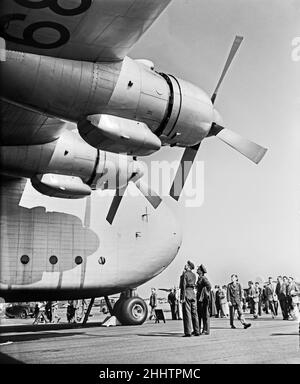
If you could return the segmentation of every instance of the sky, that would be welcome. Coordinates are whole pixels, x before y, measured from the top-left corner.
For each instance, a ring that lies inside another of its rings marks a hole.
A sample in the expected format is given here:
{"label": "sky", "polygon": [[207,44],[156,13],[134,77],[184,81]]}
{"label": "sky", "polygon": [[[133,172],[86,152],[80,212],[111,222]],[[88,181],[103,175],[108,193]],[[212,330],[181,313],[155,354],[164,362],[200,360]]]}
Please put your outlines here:
{"label": "sky", "polygon": [[[229,283],[231,273],[237,273],[242,284],[246,284],[248,280],[260,278],[264,282],[269,275],[275,277],[280,274],[292,275],[300,282],[300,116],[300,57],[295,50],[300,33],[299,21],[300,13],[300,2],[296,0],[174,0],[130,52],[129,57],[149,59],[154,62],[156,70],[172,74],[189,81],[202,88],[210,95],[214,90],[235,35],[245,36],[243,42],[219,91],[216,106],[223,118],[225,126],[267,148],[268,152],[259,165],[255,165],[216,138],[207,139],[202,145],[196,159],[203,165],[204,172],[203,183],[204,199],[200,207],[186,207],[184,195],[179,203],[166,199],[182,224],[183,242],[177,257],[164,272],[138,289],[141,296],[147,297],[151,287],[168,288],[178,284],[179,277],[186,261],[191,260],[197,265],[203,263],[208,271],[207,276],[213,284]],[[177,148],[164,148],[145,161],[162,160],[174,161],[180,159],[183,149]]]}

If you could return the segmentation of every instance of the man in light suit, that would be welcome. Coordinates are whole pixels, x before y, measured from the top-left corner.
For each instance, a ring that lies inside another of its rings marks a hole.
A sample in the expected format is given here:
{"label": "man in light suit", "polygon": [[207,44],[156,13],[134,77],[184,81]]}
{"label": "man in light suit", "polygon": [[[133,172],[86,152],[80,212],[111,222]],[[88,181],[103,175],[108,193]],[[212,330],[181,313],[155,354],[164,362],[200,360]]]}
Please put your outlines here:
{"label": "man in light suit", "polygon": [[273,284],[272,280],[274,279],[272,277],[268,277],[268,282],[265,286],[265,291],[267,308],[268,306],[271,310],[272,316],[274,319],[277,315],[278,311],[278,302],[276,292],[275,293],[276,288]]}

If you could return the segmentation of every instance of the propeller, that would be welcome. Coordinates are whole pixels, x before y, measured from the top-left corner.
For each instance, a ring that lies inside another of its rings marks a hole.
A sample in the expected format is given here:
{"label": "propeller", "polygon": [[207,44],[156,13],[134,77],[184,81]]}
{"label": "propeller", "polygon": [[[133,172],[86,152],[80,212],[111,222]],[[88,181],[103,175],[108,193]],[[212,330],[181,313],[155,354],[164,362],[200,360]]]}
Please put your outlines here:
{"label": "propeller", "polygon": [[264,156],[267,150],[267,149],[241,136],[233,131],[215,123],[213,123],[210,132],[210,136],[215,136],[228,145],[242,154],[250,160],[256,164],[258,164]]}
{"label": "propeller", "polygon": [[127,184],[125,187],[119,188],[116,189],[116,192],[114,196],[108,213],[106,219],[110,224],[112,224],[120,204],[123,196],[126,190],[127,186]]}
{"label": "propeller", "polygon": [[[145,183],[140,180],[143,175],[143,173],[138,167],[136,171],[137,172],[133,172],[132,176],[126,185],[119,188],[117,184],[117,186],[115,195],[113,199],[108,213],[106,219],[110,224],[112,224],[119,207],[119,206],[127,188],[129,181],[133,182],[140,191],[145,197],[155,210],[159,206],[162,200],[160,196],[154,191]],[[133,160],[136,161],[136,157],[134,157]]]}
{"label": "propeller", "polygon": [[[258,164],[265,154],[267,149],[247,139],[217,123],[220,118],[219,114],[215,108],[214,111],[214,121],[206,137],[215,136],[228,145],[255,163]],[[201,142],[193,147],[187,147],[184,151],[175,177],[169,193],[171,197],[178,201],[194,160],[197,154]],[[243,37],[239,36],[236,36],[233,43],[224,67],[216,87],[211,97],[212,104],[214,104],[218,93],[219,88],[242,42]]]}
{"label": "propeller", "polygon": [[236,36],[233,43],[227,59],[219,80],[211,98],[212,103],[214,104],[219,88],[231,64],[234,57],[242,42],[243,38],[242,36]]}
{"label": "propeller", "polygon": [[196,145],[195,146],[186,148],[183,153],[178,169],[169,193],[176,201],[178,201],[181,193],[184,186],[189,173],[200,146],[200,143]]}

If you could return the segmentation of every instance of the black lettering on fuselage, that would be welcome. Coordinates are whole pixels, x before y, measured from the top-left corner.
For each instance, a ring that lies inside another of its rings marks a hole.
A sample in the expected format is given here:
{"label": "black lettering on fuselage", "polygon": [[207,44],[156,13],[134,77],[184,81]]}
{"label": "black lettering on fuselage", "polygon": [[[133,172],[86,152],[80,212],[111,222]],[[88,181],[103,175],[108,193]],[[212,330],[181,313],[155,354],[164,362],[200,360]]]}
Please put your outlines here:
{"label": "black lettering on fuselage", "polygon": [[[24,21],[28,15],[19,13],[17,14],[13,14],[3,15],[0,19],[0,36],[9,41],[19,44],[27,45],[38,48],[49,49],[57,48],[67,43],[70,39],[70,32],[66,27],[58,23],[50,21],[42,21],[31,24],[24,29],[23,34],[23,38],[13,36],[6,32],[6,30],[10,22],[15,21]],[[50,8],[56,14],[69,17],[81,14],[87,11],[91,6],[93,0],[81,0],[81,4],[77,8],[71,9],[62,8],[58,3],[58,0],[42,0],[38,2],[37,1],[23,0],[13,0],[20,5],[32,9]],[[59,37],[57,41],[49,43],[45,43],[35,40],[34,33],[41,28],[48,28],[53,29],[59,33]]]}

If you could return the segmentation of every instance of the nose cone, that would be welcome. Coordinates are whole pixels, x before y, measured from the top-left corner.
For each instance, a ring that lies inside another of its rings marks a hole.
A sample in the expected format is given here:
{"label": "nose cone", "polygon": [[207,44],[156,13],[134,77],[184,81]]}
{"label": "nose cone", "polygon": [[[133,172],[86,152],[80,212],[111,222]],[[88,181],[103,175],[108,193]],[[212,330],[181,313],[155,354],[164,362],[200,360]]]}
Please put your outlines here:
{"label": "nose cone", "polygon": [[224,121],[222,117],[218,111],[214,108],[213,113],[213,122],[217,124],[218,125],[224,126],[223,125]]}

